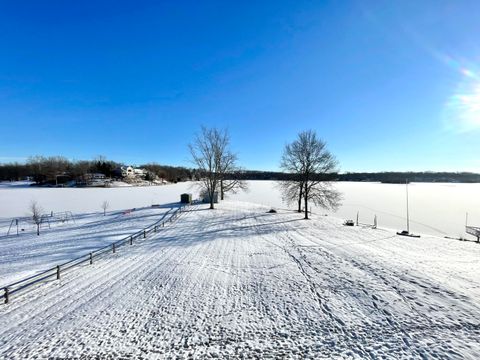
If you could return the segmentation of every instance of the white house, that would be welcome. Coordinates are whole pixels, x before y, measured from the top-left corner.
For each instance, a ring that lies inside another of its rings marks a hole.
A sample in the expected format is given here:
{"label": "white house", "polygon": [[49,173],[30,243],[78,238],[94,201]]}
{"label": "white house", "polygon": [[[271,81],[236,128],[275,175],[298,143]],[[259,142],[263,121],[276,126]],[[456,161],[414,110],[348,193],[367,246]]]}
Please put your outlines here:
{"label": "white house", "polygon": [[127,178],[143,178],[146,176],[147,172],[146,170],[138,168],[135,168],[131,166],[120,166],[122,167],[116,169],[115,172],[118,177]]}

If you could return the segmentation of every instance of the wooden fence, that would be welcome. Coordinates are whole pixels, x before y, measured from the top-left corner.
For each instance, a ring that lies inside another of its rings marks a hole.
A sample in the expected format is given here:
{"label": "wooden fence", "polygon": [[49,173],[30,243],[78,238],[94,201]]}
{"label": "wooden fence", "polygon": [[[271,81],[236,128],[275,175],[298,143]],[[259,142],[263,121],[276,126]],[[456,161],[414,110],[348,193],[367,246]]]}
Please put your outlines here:
{"label": "wooden fence", "polygon": [[468,226],[466,226],[466,233],[467,233],[476,237],[477,237],[477,242],[480,242],[480,227]]}
{"label": "wooden fence", "polygon": [[62,274],[71,269],[87,263],[92,265],[95,259],[114,253],[120,248],[127,245],[133,245],[134,240],[146,238],[150,233],[155,233],[165,226],[165,223],[172,222],[177,219],[180,213],[185,212],[187,205],[182,205],[174,211],[168,219],[163,218],[151,225],[135,233],[113,243],[93,251],[89,253],[56,266],[32,276],[23,279],[8,285],[3,288],[3,294],[0,295],[0,301],[2,298],[7,305],[12,299],[13,295],[21,293],[38,284],[44,282],[51,280],[57,280],[61,278]]}

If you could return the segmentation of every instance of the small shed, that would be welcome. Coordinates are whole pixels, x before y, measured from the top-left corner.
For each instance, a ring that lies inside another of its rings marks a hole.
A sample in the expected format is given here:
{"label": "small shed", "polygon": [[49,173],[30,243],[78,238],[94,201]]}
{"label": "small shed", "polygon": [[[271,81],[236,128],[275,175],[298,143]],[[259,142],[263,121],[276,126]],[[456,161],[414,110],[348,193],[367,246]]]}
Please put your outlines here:
{"label": "small shed", "polygon": [[180,202],[186,204],[191,204],[192,202],[192,194],[190,193],[184,193],[180,195],[182,196],[181,197]]}

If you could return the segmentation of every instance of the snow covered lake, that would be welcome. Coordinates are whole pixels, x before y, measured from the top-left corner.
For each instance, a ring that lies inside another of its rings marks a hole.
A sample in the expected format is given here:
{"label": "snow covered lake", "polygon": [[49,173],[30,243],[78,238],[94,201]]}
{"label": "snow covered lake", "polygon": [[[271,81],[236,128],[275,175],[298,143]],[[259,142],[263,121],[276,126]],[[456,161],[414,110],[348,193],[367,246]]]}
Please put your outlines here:
{"label": "snow covered lake", "polygon": [[[48,212],[72,211],[74,213],[99,212],[101,204],[106,199],[110,204],[110,210],[119,210],[178,201],[180,194],[184,192],[196,192],[191,183],[181,183],[162,186],[113,188],[34,188],[26,186],[16,186],[3,182],[0,186],[0,218],[4,218],[2,223],[9,222],[12,218],[27,215],[29,203],[34,199]],[[411,230],[415,232],[440,236],[464,236],[465,214],[469,212],[469,225],[480,226],[480,184],[422,183],[409,184]],[[334,214],[321,209],[312,208],[315,213],[328,213],[343,219],[355,219],[358,210],[360,214],[360,222],[373,223],[373,216],[377,214],[379,226],[399,230],[405,229],[406,208],[405,185],[372,183],[338,182],[337,186],[344,196],[343,206]],[[249,181],[250,192],[229,196],[229,199],[253,202],[280,208],[286,207],[281,200],[281,196],[274,181]],[[6,230],[0,227],[0,232]]]}

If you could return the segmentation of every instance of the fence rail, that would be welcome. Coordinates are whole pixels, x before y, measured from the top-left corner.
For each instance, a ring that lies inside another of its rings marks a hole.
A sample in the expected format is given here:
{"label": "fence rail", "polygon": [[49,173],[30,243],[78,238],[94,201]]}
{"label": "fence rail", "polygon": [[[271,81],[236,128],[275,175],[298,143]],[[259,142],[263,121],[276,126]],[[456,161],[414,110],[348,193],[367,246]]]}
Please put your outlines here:
{"label": "fence rail", "polygon": [[133,234],[127,236],[110,244],[90,252],[89,253],[53,267],[39,273],[17,281],[8,285],[3,288],[3,292],[0,296],[4,303],[8,304],[11,300],[12,295],[20,293],[36,285],[49,280],[58,280],[66,271],[86,263],[93,264],[94,260],[111,253],[115,253],[119,248],[128,245],[133,245],[134,241],[140,238],[146,238],[149,234],[157,232],[159,229],[164,227],[166,222],[172,222],[177,219],[180,213],[184,212],[187,205],[181,205],[165,220],[165,216],[160,220]]}
{"label": "fence rail", "polygon": [[476,237],[477,237],[477,241],[480,242],[480,227],[468,226],[466,226],[466,233],[467,233]]}

